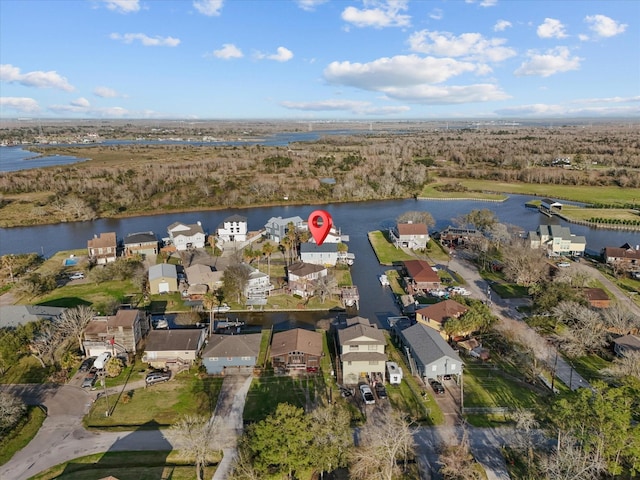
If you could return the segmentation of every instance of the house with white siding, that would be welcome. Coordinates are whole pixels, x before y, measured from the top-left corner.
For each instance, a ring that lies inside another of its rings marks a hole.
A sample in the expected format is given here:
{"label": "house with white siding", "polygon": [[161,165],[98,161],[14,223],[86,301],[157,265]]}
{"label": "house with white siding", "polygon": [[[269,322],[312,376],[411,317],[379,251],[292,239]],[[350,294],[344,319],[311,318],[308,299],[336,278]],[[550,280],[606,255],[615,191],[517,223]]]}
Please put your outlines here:
{"label": "house with white siding", "polygon": [[168,227],[168,232],[171,243],[175,246],[176,250],[181,251],[187,250],[193,248],[204,248],[206,237],[200,221],[195,224],[186,224],[178,222],[175,222]]}

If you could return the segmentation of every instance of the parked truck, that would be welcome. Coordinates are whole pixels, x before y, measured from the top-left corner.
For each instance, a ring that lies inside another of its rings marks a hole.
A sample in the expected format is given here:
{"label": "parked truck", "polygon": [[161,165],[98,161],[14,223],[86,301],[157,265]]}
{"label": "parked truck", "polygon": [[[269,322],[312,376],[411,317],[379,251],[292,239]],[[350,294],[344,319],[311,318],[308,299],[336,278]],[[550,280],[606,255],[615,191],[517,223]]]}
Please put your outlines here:
{"label": "parked truck", "polygon": [[386,362],[387,378],[388,382],[395,385],[400,384],[403,376],[403,372],[401,366],[400,368],[396,362]]}

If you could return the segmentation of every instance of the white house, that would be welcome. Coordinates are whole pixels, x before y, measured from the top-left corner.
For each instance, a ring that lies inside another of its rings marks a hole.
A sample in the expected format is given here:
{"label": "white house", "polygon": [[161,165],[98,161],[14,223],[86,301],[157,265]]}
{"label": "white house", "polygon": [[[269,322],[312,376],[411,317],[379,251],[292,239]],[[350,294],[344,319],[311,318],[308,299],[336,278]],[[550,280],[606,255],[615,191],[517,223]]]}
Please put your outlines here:
{"label": "white house", "polygon": [[247,240],[248,225],[246,217],[239,215],[233,215],[228,217],[218,226],[217,233],[219,239],[223,242],[235,242],[233,241],[243,242]]}
{"label": "white house", "polygon": [[284,218],[280,217],[271,217],[265,225],[265,234],[267,238],[272,240],[275,242],[280,242],[287,235],[289,224],[293,224],[294,228],[301,228],[304,222],[302,218],[298,216]]}
{"label": "white house", "polygon": [[270,281],[270,276],[247,264],[243,264],[249,272],[248,280],[243,293],[247,299],[266,299],[272,289],[274,288]]}
{"label": "white house", "polygon": [[195,224],[185,224],[178,222],[172,224],[168,227],[168,231],[170,239],[175,248],[180,251],[195,248],[204,248],[205,244],[205,234],[200,221]]}
{"label": "white house", "polygon": [[586,247],[586,240],[584,236],[572,235],[569,228],[558,225],[540,224],[536,232],[530,231],[528,235],[531,248],[545,248],[549,256],[567,255],[583,255]]}
{"label": "white house", "polygon": [[313,295],[317,281],[321,278],[327,276],[327,268],[321,265],[309,264],[302,262],[297,262],[292,264],[287,268],[288,282],[291,293],[299,295],[304,298]]}
{"label": "white house", "polygon": [[319,245],[309,242],[300,244],[300,258],[302,262],[311,264],[329,266],[335,266],[338,259],[338,243],[323,243]]}

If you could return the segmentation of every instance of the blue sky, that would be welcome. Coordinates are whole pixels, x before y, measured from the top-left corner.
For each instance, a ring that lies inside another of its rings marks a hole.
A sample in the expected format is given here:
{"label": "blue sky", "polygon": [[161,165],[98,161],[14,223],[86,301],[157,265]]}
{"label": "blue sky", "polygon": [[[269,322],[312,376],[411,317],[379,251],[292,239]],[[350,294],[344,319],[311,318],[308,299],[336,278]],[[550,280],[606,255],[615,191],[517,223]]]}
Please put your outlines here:
{"label": "blue sky", "polygon": [[312,119],[356,119],[379,120],[406,119],[640,117],[640,1],[524,0],[105,0],[0,0],[0,118],[30,117],[55,118]]}

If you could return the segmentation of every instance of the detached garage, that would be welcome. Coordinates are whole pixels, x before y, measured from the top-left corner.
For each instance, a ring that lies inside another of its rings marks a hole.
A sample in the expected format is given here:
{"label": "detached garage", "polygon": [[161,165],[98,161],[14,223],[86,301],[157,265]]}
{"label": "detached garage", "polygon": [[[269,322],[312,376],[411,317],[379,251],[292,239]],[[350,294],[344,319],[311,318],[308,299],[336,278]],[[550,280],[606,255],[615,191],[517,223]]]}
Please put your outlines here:
{"label": "detached garage", "polygon": [[152,266],[149,270],[149,288],[151,294],[169,293],[178,291],[178,287],[177,270],[175,265],[163,263]]}

